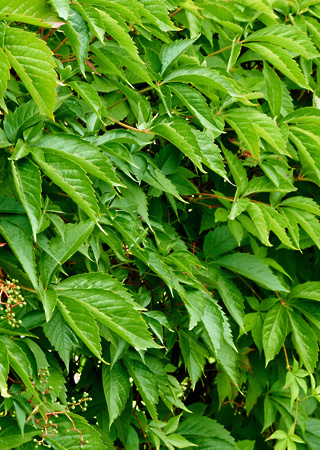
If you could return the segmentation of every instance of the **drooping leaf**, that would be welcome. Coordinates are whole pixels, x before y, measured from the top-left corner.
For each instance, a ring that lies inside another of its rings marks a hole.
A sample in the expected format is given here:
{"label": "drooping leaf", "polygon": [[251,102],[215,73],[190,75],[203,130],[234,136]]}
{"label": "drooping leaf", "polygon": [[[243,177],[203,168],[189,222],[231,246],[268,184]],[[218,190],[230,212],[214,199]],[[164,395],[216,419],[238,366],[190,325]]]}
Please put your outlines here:
{"label": "drooping leaf", "polygon": [[283,345],[288,331],[287,322],[288,322],[287,317],[286,308],[280,303],[282,302],[277,302],[270,310],[267,315],[264,321],[262,335],[263,346],[266,360],[266,366],[277,355]]}

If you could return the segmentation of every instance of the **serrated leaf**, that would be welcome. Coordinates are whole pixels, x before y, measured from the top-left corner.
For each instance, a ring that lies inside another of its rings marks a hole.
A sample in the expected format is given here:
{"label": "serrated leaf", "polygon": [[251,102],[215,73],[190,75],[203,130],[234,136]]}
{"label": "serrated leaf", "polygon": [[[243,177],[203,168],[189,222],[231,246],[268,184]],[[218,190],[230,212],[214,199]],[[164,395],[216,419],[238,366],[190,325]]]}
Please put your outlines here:
{"label": "serrated leaf", "polygon": [[38,287],[37,275],[35,265],[35,259],[34,248],[31,240],[28,233],[21,228],[6,220],[5,218],[1,217],[0,220],[0,229],[1,233],[6,240],[10,246],[13,252],[21,264],[25,272],[28,276],[36,290]]}
{"label": "serrated leaf", "polygon": [[267,315],[264,321],[262,335],[263,348],[265,353],[266,365],[277,355],[283,345],[288,331],[287,324],[287,317],[286,308],[280,303],[282,302],[277,302],[270,310]]}
{"label": "serrated leaf", "polygon": [[57,28],[63,24],[53,12],[45,0],[25,0],[22,4],[20,0],[2,0],[0,8],[0,20],[5,20],[9,22],[23,22],[43,27],[50,27]]}
{"label": "serrated leaf", "polygon": [[53,7],[57,12],[60,17],[66,20],[67,18],[68,20],[68,16],[70,8],[69,0],[48,0],[48,1]]}
{"label": "serrated leaf", "polygon": [[211,111],[202,95],[199,91],[186,85],[175,83],[174,86],[170,86],[170,90],[180,99],[189,110],[201,123],[203,127],[219,133],[222,131],[218,128]]}
{"label": "serrated leaf", "polygon": [[67,157],[81,166],[84,170],[112,186],[120,186],[122,185],[120,181],[117,177],[114,169],[107,158],[99,149],[99,148],[75,135],[58,133],[44,136],[37,144],[37,146],[42,148],[46,151]]}
{"label": "serrated leaf", "polygon": [[15,184],[20,200],[24,207],[29,218],[35,242],[41,218],[41,178],[39,168],[27,159],[24,159],[16,162],[12,161],[11,166]]}
{"label": "serrated leaf", "polygon": [[30,426],[25,427],[24,432],[24,436],[21,435],[21,430],[16,421],[12,421],[12,418],[8,416],[1,417],[0,443],[1,450],[10,450],[13,448],[17,448],[21,445],[28,442],[38,434],[37,430]]}
{"label": "serrated leaf", "polygon": [[176,82],[190,83],[197,84],[206,85],[210,86],[227,93],[232,96],[237,97],[241,97],[241,94],[235,82],[230,78],[226,77],[222,75],[218,72],[204,67],[194,66],[184,66],[183,68],[172,71],[164,80],[163,83]]}
{"label": "serrated leaf", "polygon": [[47,287],[51,280],[53,275],[60,265],[64,264],[79,248],[91,233],[94,227],[94,223],[90,220],[76,224],[65,224],[64,237],[58,236],[52,239],[49,244],[50,254],[44,252],[40,261],[40,266],[41,274]]}
{"label": "serrated leaf", "polygon": [[246,209],[246,210],[251,218],[257,229],[259,237],[262,243],[267,246],[271,246],[270,242],[269,241],[269,230],[264,216],[264,212],[260,205],[250,202],[250,203]]}
{"label": "serrated leaf", "polygon": [[158,419],[157,416],[156,405],[158,402],[158,386],[155,375],[143,364],[137,360],[131,359],[125,356],[124,362],[129,374],[132,378],[141,396],[144,401],[149,413],[155,422],[157,423]]}
{"label": "serrated leaf", "polygon": [[310,281],[305,283],[295,286],[290,293],[289,298],[302,298],[311,300],[320,301],[320,282],[312,281]]}
{"label": "serrated leaf", "polygon": [[96,357],[101,358],[101,347],[98,327],[94,318],[85,306],[73,298],[70,298],[64,295],[59,295],[57,305],[61,314],[70,327],[75,333],[93,353]]}
{"label": "serrated leaf", "polygon": [[267,289],[283,292],[287,292],[287,289],[282,285],[278,279],[266,265],[258,258],[253,255],[242,253],[236,253],[224,256],[214,261],[214,264],[219,265],[242,275],[261,285]]}
{"label": "serrated leaf", "polygon": [[244,315],[244,299],[241,292],[232,281],[219,272],[217,280],[218,289],[221,297],[225,305],[229,312],[238,324],[243,331],[245,331],[243,323]]}
{"label": "serrated leaf", "polygon": [[232,250],[237,247],[237,242],[227,226],[222,226],[216,228],[208,233],[205,237],[203,247],[205,259],[211,258],[213,259],[222,254]]}
{"label": "serrated leaf", "polygon": [[137,348],[143,349],[151,347],[159,347],[152,339],[143,320],[135,307],[130,295],[122,285],[108,274],[98,273],[90,273],[88,274],[82,274],[71,277],[59,284],[56,288],[58,295],[62,295],[70,297],[80,301],[96,319],[131,344]]}
{"label": "serrated leaf", "polygon": [[37,402],[40,402],[40,398],[38,392],[34,387],[31,381],[31,375],[30,364],[28,359],[26,355],[19,346],[12,340],[6,336],[2,336],[2,339],[7,348],[8,356],[10,365],[18,375],[21,379],[28,390],[34,397]]}
{"label": "serrated leaf", "polygon": [[41,121],[42,118],[36,104],[33,100],[23,104],[16,108],[14,112],[7,114],[3,122],[3,127],[6,134],[10,142],[15,143],[22,136],[22,132],[27,128]]}
{"label": "serrated leaf", "polygon": [[264,60],[263,73],[265,80],[267,97],[270,108],[274,116],[280,117],[282,102],[282,93],[281,82],[278,76],[274,70]]}
{"label": "serrated leaf", "polygon": [[97,92],[90,84],[83,82],[78,81],[78,82],[73,81],[68,83],[71,88],[75,90],[78,94],[89,106],[96,114],[102,121],[103,106]]}
{"label": "serrated leaf", "polygon": [[223,147],[223,151],[226,158],[227,163],[237,187],[237,191],[239,195],[245,191],[248,184],[248,180],[246,172],[241,161],[230,151]]}
{"label": "serrated leaf", "polygon": [[[53,111],[56,95],[55,89],[57,76],[54,70],[55,64],[50,50],[44,41],[40,40],[32,33],[16,28],[7,28],[4,39],[5,47],[5,53],[10,63],[22,81],[37,105],[41,113],[53,118]],[[30,54],[30,49],[32,49],[32,57]]]}
{"label": "serrated leaf", "polygon": [[78,339],[73,331],[65,321],[63,317],[57,308],[56,308],[50,320],[43,327],[44,332],[50,342],[53,346],[58,352],[68,371],[69,371],[69,365],[71,352],[73,352],[75,348],[79,346]]}
{"label": "serrated leaf", "polygon": [[40,153],[33,147],[33,157],[42,170],[49,178],[69,195],[80,208],[82,208],[87,215],[96,222],[98,220],[99,210],[92,184],[85,171],[76,163],[70,159],[63,157],[60,153],[59,155],[52,152],[46,152]]}
{"label": "serrated leaf", "polygon": [[7,83],[10,77],[10,65],[8,60],[1,47],[0,52],[0,99],[2,99],[4,91],[7,89]]}
{"label": "serrated leaf", "polygon": [[152,128],[153,132],[163,137],[173,144],[183,152],[202,172],[203,170],[199,159],[194,148],[193,148],[185,138],[183,134],[179,133],[179,126],[174,127],[169,124],[165,123],[161,123]]}
{"label": "serrated leaf", "polygon": [[164,45],[162,48],[159,56],[161,60],[162,68],[161,74],[164,74],[167,69],[186,51],[190,48],[190,46],[199,38],[197,37],[192,39],[176,40]]}
{"label": "serrated leaf", "polygon": [[5,344],[1,340],[0,343],[0,392],[2,397],[6,398],[10,397],[10,393],[9,395],[7,388],[8,389],[7,383],[9,372],[9,360],[7,348]]}
{"label": "serrated leaf", "polygon": [[310,87],[305,80],[304,76],[296,62],[293,60],[291,55],[286,51],[281,48],[271,44],[263,43],[264,44],[256,43],[245,44],[245,46],[251,49],[263,57],[282,73],[301,87],[309,90]]}
{"label": "serrated leaf", "polygon": [[104,394],[106,399],[107,404],[109,413],[109,427],[113,423],[116,418],[121,414],[126,404],[129,394],[130,390],[130,386],[129,377],[125,367],[122,361],[118,361],[112,366],[104,364],[102,370],[102,378]]}
{"label": "serrated leaf", "polygon": [[319,55],[309,38],[307,34],[302,31],[300,27],[290,25],[278,24],[271,26],[265,27],[251,34],[246,38],[246,42],[255,41],[266,42],[283,47],[308,59],[313,58],[317,58]]}
{"label": "serrated leaf", "polygon": [[85,78],[85,61],[87,57],[88,50],[89,44],[89,31],[87,23],[79,13],[72,8],[70,8],[68,18],[65,25],[62,26],[61,29],[64,33],[70,43],[77,58],[78,63],[81,71]]}
{"label": "serrated leaf", "polygon": [[318,346],[317,339],[313,331],[304,319],[294,311],[289,310],[287,311],[291,326],[292,330],[292,335],[294,342],[296,350],[299,355],[301,360],[309,372],[313,371],[315,366],[318,359]]}
{"label": "serrated leaf", "polygon": [[83,17],[92,33],[103,43],[105,32],[105,27],[102,19],[100,10],[84,3],[80,4],[81,3],[77,3],[72,6]]}
{"label": "serrated leaf", "polygon": [[57,301],[57,296],[56,292],[52,289],[46,289],[43,294],[42,303],[43,301],[43,306],[45,313],[47,323],[51,318],[53,313],[54,312]]}

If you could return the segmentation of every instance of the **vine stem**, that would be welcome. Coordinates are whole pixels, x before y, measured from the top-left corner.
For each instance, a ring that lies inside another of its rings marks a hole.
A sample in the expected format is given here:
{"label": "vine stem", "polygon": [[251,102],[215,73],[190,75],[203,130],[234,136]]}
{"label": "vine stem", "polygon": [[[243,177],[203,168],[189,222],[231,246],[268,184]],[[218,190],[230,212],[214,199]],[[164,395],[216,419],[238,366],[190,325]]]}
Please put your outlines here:
{"label": "vine stem", "polygon": [[169,18],[173,17],[174,15],[180,12],[180,11],[184,8],[180,7],[178,9],[169,15]]}
{"label": "vine stem", "polygon": [[55,54],[59,49],[62,45],[64,45],[67,40],[67,38],[66,38],[64,39],[63,39],[57,47],[53,50],[53,54]]}
{"label": "vine stem", "polygon": [[137,132],[148,134],[155,134],[148,130],[141,130],[137,128],[130,126],[111,117],[108,117],[110,120],[119,125],[123,127],[134,131]]}
{"label": "vine stem", "polygon": [[299,403],[300,400],[299,397],[297,397],[296,402],[296,407],[294,421],[293,425],[292,434],[294,434],[297,422],[298,411]]}
{"label": "vine stem", "polygon": [[289,371],[291,371],[291,368],[289,362],[288,355],[286,349],[285,344],[283,344],[283,347],[285,355],[287,367],[288,372]]}

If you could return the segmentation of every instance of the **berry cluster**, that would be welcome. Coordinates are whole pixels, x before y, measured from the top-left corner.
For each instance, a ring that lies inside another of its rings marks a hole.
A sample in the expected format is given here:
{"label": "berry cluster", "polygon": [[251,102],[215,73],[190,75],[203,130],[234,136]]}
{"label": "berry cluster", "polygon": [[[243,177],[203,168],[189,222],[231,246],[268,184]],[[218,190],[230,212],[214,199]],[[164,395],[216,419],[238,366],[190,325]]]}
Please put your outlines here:
{"label": "berry cluster", "polygon": [[3,320],[7,320],[9,325],[13,327],[18,327],[23,322],[20,320],[16,320],[15,315],[17,314],[13,310],[16,306],[21,308],[26,305],[24,298],[21,294],[20,290],[20,286],[17,284],[18,280],[14,279],[10,279],[9,277],[5,280],[0,280],[0,312],[4,313],[0,318]]}

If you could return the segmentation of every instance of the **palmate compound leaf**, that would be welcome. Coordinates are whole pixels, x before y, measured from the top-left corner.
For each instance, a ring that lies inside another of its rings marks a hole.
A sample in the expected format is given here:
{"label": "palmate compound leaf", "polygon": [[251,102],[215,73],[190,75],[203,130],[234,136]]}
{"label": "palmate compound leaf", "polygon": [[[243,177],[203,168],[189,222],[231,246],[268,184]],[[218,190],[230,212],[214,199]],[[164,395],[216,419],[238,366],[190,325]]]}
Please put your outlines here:
{"label": "palmate compound leaf", "polygon": [[50,50],[43,40],[41,40],[32,33],[16,28],[6,28],[4,40],[4,51],[11,65],[22,81],[37,105],[41,113],[53,118],[53,112],[56,96],[55,88],[57,84],[57,76],[54,69],[55,64]]}
{"label": "palmate compound leaf", "polygon": [[92,184],[85,172],[80,165],[68,158],[63,157],[61,154],[57,154],[53,152],[42,152],[40,148],[33,147],[32,150],[33,157],[36,163],[49,178],[69,195],[72,199],[90,218],[96,222],[98,222],[99,210]]}
{"label": "palmate compound leaf", "polygon": [[154,348],[160,347],[153,340],[147,329],[147,327],[141,316],[137,310],[138,305],[134,303],[130,295],[121,283],[117,281],[109,275],[104,273],[89,273],[74,276],[58,284],[55,288],[59,296],[64,296],[73,298],[75,302],[82,304],[92,315],[95,319],[120,336],[130,344],[139,349]]}

